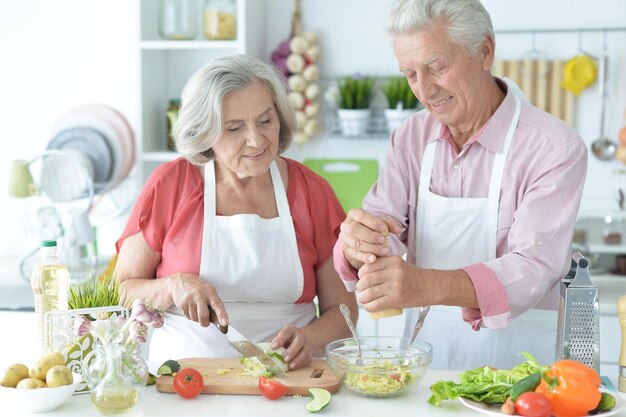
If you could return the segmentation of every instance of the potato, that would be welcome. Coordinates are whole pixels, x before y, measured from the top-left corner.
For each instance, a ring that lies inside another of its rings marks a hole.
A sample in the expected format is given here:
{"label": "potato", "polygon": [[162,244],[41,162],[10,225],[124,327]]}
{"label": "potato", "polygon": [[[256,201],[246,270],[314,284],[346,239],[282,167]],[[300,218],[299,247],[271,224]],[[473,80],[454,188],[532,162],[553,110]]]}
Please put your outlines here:
{"label": "potato", "polygon": [[29,377],[38,379],[42,381],[46,381],[46,375],[49,369],[57,365],[65,365],[65,360],[63,355],[59,352],[55,352],[42,356],[29,371]]}
{"label": "potato", "polygon": [[20,372],[17,368],[8,367],[5,371],[0,381],[0,385],[5,387],[9,387],[13,388],[22,380]]}
{"label": "potato", "polygon": [[23,379],[17,384],[16,388],[21,389],[31,389],[44,388],[47,386],[46,383],[39,379],[35,378],[25,378],[27,379]]}
{"label": "potato", "polygon": [[62,365],[56,365],[49,369],[46,375],[46,383],[48,387],[56,387],[60,386],[69,385],[73,383],[73,376],[71,371],[66,366]]}
{"label": "potato", "polygon": [[16,364],[11,364],[8,368],[16,369],[19,373],[20,375],[20,380],[25,379],[29,377],[29,370],[27,366],[23,364],[19,363],[14,363]]}

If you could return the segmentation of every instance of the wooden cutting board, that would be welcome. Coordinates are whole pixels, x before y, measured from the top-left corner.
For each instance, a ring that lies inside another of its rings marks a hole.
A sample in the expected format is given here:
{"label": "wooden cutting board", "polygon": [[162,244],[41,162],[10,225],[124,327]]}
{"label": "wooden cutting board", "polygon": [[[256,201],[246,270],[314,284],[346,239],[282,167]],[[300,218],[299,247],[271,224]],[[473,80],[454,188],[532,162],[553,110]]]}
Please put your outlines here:
{"label": "wooden cutting board", "polygon": [[[232,394],[259,395],[258,379],[247,375],[241,375],[243,367],[239,358],[191,358],[178,360],[182,369],[189,367],[196,369],[202,374],[204,382],[203,394]],[[332,393],[338,392],[340,381],[332,372],[325,360],[321,359],[314,359],[305,368],[287,372],[285,377],[279,377],[273,378],[289,387],[287,395],[308,395],[307,389],[315,387],[323,388]],[[164,375],[157,378],[156,387],[158,391],[166,393],[174,393],[173,382],[173,376]],[[218,370],[229,370],[225,373],[218,376]]]}

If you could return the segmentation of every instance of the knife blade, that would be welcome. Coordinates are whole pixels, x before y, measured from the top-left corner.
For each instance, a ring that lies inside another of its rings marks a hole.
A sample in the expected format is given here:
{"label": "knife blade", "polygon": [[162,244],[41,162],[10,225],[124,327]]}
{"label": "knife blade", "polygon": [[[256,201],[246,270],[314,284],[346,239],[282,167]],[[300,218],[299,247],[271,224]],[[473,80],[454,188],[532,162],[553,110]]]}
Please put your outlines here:
{"label": "knife blade", "polygon": [[268,355],[254,343],[250,341],[231,325],[222,326],[219,322],[217,316],[212,308],[209,305],[210,317],[210,322],[214,324],[222,333],[226,335],[231,346],[245,357],[255,357],[268,368],[268,370],[274,374],[274,376],[285,377],[285,373],[272,357]]}

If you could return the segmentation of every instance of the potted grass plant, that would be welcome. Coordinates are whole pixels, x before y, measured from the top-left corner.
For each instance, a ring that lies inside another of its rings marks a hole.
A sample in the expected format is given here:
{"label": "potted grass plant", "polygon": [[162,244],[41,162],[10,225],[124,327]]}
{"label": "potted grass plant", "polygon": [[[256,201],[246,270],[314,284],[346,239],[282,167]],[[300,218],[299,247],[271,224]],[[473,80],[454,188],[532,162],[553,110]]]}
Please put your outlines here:
{"label": "potted grass plant", "polygon": [[394,130],[409,117],[417,111],[420,105],[419,101],[415,96],[408,83],[407,77],[399,76],[389,78],[383,88],[383,92],[387,100],[388,106],[384,111],[389,132]]}
{"label": "potted grass plant", "polygon": [[342,133],[347,136],[357,136],[365,134],[368,130],[370,118],[370,104],[372,100],[374,91],[374,78],[363,76],[357,74],[343,77],[338,80],[338,94],[337,99],[338,115]]}

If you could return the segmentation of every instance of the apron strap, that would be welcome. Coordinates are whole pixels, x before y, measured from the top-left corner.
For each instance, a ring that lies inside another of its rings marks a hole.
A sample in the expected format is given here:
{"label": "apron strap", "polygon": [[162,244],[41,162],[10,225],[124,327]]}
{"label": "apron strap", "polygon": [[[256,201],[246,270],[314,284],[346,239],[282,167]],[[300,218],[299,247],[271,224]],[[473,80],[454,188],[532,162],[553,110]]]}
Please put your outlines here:
{"label": "apron strap", "polygon": [[521,107],[521,102],[515,95],[515,109],[504,142],[501,152],[495,155],[493,164],[488,197],[488,214],[490,218],[489,225],[491,238],[489,244],[490,259],[495,259],[496,255],[497,234],[498,220],[498,212],[500,199],[504,168],[511,146],[513,137],[518,124]]}
{"label": "apron strap", "polygon": [[204,175],[204,192],[205,196],[204,200],[205,208],[204,212],[205,216],[210,216],[212,217],[216,215],[216,196],[215,177],[215,173],[214,160],[210,160],[209,162],[205,164]]}
{"label": "apron strap", "polygon": [[418,197],[427,195],[429,192],[433,166],[434,162],[434,157],[437,146],[438,139],[427,144],[422,159],[422,165],[420,168],[420,176],[418,188]]}
{"label": "apron strap", "polygon": [[286,191],[275,159],[270,166],[270,171],[278,213],[278,217],[286,216],[290,216],[290,211]]}

